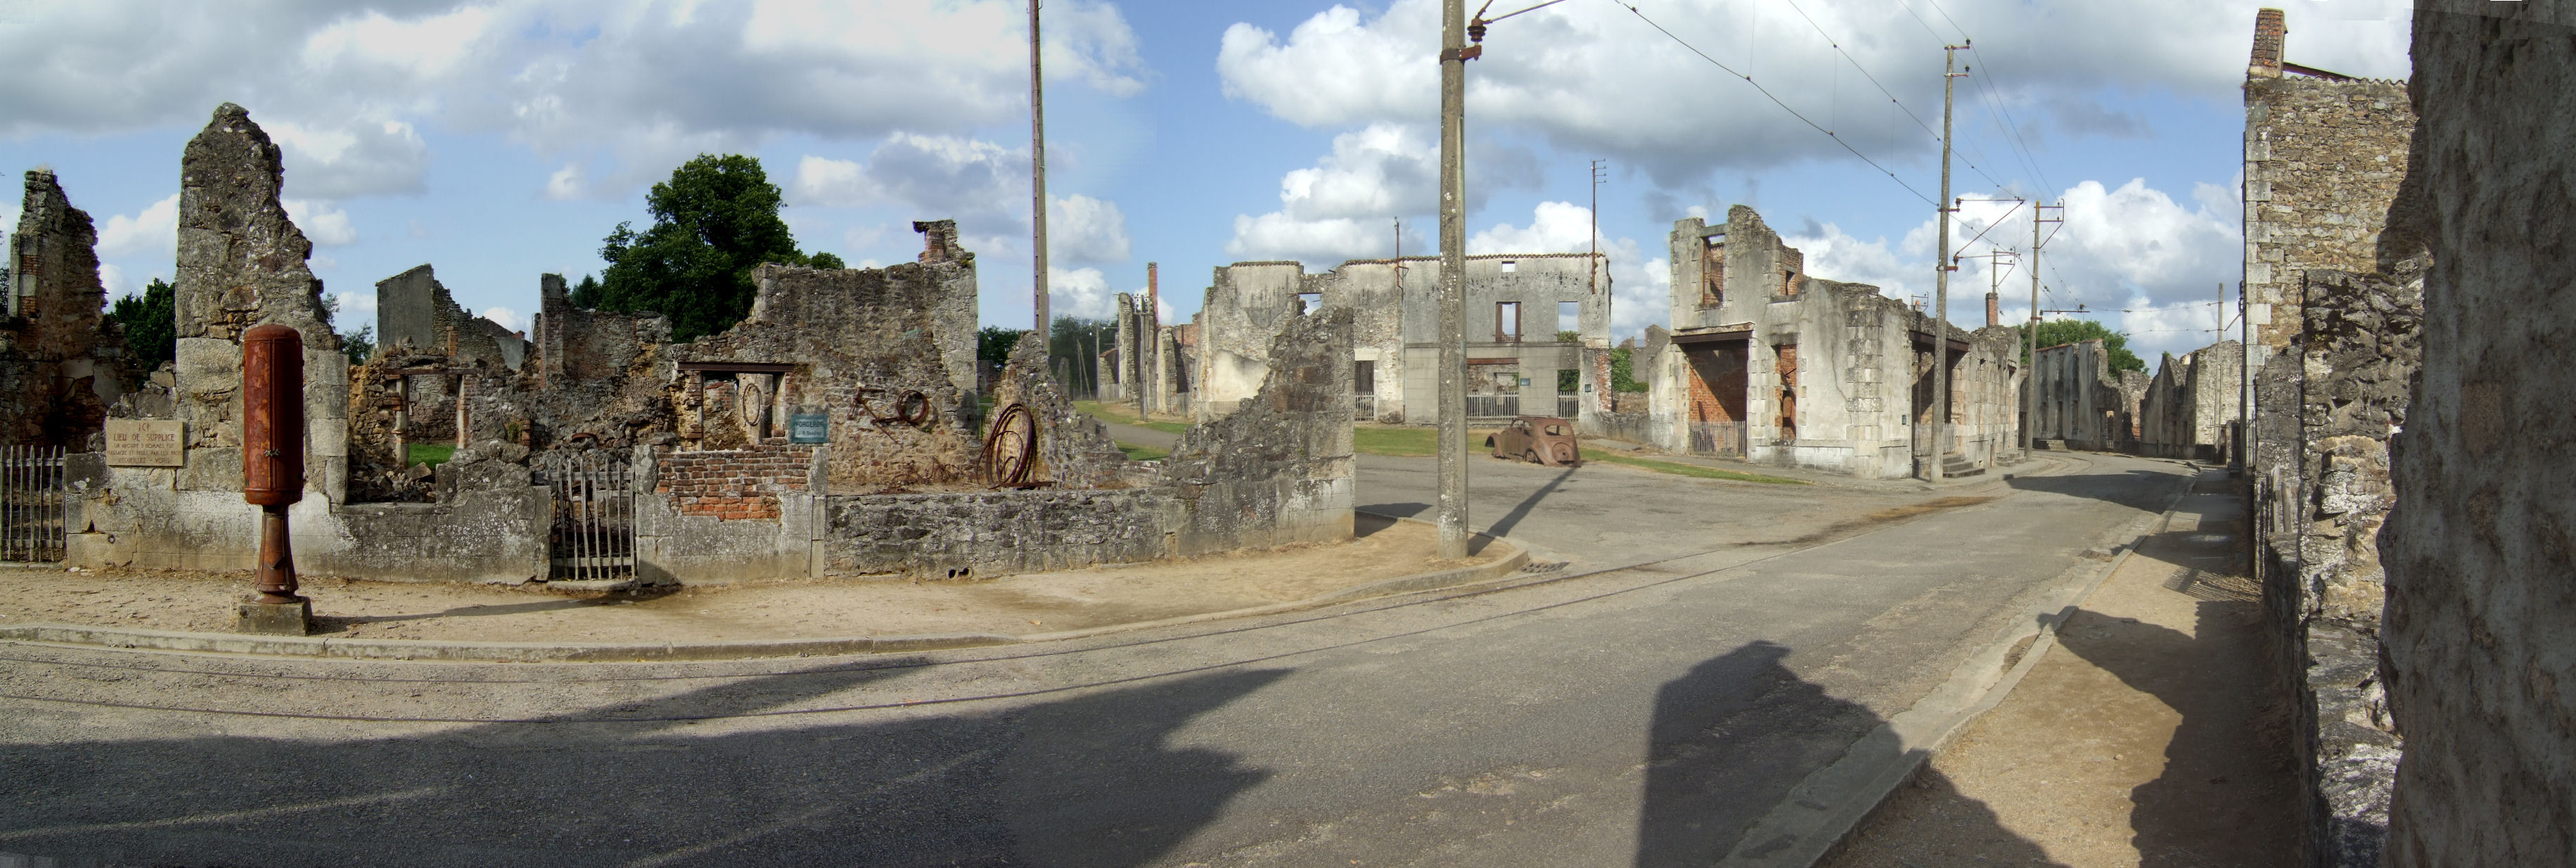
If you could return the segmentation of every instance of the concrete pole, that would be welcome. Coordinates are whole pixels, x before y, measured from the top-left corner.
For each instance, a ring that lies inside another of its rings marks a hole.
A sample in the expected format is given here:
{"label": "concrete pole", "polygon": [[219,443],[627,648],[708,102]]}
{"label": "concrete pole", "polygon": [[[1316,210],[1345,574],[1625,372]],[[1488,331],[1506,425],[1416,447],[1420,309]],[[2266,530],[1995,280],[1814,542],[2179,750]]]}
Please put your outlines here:
{"label": "concrete pole", "polygon": [[1438,312],[1439,340],[1437,377],[1439,397],[1437,526],[1438,556],[1443,559],[1464,559],[1468,554],[1469,529],[1464,388],[1464,273],[1463,153],[1464,65],[1466,61],[1465,0],[1444,0],[1442,17],[1440,170],[1441,178],[1440,244],[1442,255]]}
{"label": "concrete pole", "polygon": [[1927,462],[1926,479],[1937,482],[1943,477],[1942,461],[1948,438],[1951,382],[1947,354],[1947,288],[1950,269],[1950,220],[1954,209],[1951,202],[1951,167],[1953,120],[1953,97],[1956,72],[1955,52],[1965,46],[1945,46],[1944,119],[1942,146],[1940,193],[1937,206],[1938,240],[1936,251],[1936,289],[1932,331],[1932,351],[1934,359],[1936,386],[1931,444]]}
{"label": "concrete pole", "polygon": [[1032,123],[1033,182],[1033,235],[1034,257],[1033,286],[1034,326],[1043,340],[1049,336],[1049,272],[1046,227],[1047,201],[1045,174],[1040,19],[1040,0],[1029,0],[1029,11]]}
{"label": "concrete pole", "polygon": [[2031,249],[2030,277],[2031,281],[2031,304],[2026,339],[2028,346],[2028,360],[2025,365],[2025,417],[2023,422],[2021,443],[2024,454],[2028,455],[2034,448],[2033,431],[2036,425],[2038,390],[2037,329],[2039,325],[2039,310],[2040,282],[2039,278],[2040,234],[2044,205],[2033,204],[2033,245]]}

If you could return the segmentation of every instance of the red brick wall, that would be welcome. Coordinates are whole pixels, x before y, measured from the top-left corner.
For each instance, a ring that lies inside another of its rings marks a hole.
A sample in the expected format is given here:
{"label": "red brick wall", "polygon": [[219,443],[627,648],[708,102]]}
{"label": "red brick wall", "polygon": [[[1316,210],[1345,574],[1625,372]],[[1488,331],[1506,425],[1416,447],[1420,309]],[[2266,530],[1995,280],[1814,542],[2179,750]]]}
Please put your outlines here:
{"label": "red brick wall", "polygon": [[656,492],[673,497],[676,507],[682,515],[709,516],[727,520],[746,519],[776,520],[780,514],[780,492],[806,490],[811,478],[814,446],[771,443],[738,450],[676,452],[662,456],[657,463]]}

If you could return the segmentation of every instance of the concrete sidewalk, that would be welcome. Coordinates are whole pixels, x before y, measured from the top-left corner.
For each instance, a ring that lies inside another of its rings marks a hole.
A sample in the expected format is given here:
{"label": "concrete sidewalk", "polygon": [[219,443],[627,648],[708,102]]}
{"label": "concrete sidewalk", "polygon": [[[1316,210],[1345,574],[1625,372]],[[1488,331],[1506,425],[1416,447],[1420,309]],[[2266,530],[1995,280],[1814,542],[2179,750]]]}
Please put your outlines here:
{"label": "concrete sidewalk", "polygon": [[[355,640],[613,645],[795,643],[839,637],[984,636],[982,644],[1198,617],[1267,611],[1492,579],[1515,571],[1527,560],[1524,548],[1484,538],[1466,561],[1435,561],[1435,531],[1427,523],[1361,514],[1358,540],[1336,545],[1295,545],[1263,552],[961,581],[853,578],[762,582],[626,593],[566,592],[544,587],[308,580],[303,590],[313,600],[317,637],[340,642]],[[247,575],[141,571],[101,574],[27,569],[0,571],[0,630],[36,623],[127,631],[228,634],[233,603],[250,591]],[[47,634],[85,638],[44,640],[116,643],[113,636],[91,630]],[[150,637],[142,647],[167,647],[169,642]]]}
{"label": "concrete sidewalk", "polygon": [[1861,479],[1828,471],[1753,463],[1741,460],[1707,456],[1670,453],[1652,449],[1624,450],[1603,448],[1603,451],[1624,456],[1735,472],[1795,479],[1819,485],[1882,491],[1919,491],[1987,483],[2020,476],[2045,474],[2065,465],[2066,460],[2040,455],[2014,456],[1981,474],[1946,478],[1937,484],[1918,479]]}
{"label": "concrete sidewalk", "polygon": [[2002,864],[2264,866],[2287,864],[2294,851],[2296,773],[2284,764],[2287,712],[2268,694],[2258,589],[2242,575],[2241,504],[2222,470],[2207,470],[2174,509],[2164,530],[2148,538],[2062,625],[2011,695],[1976,721],[1852,836],[1829,866],[1977,866]]}

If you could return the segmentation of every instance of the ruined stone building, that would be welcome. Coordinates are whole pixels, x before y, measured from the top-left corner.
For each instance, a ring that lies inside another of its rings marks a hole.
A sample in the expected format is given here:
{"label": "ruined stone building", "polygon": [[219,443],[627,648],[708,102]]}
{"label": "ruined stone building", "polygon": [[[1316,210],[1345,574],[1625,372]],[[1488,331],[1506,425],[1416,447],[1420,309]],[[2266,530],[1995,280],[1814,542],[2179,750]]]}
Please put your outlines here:
{"label": "ruined stone building", "polygon": [[[186,448],[179,466],[125,466],[88,453],[73,464],[72,565],[248,569],[256,548],[255,509],[241,500],[241,333],[255,324],[285,323],[306,336],[307,496],[292,508],[295,559],[307,573],[374,579],[635,584],[874,574],[959,578],[1346,539],[1352,534],[1350,316],[1302,316],[1277,335],[1265,353],[1273,367],[1246,411],[1196,429],[1162,462],[1130,462],[1048,374],[1043,337],[1025,336],[995,383],[991,417],[975,412],[976,270],[952,220],[915,223],[926,244],[917,261],[868,270],[761,266],[749,315],[724,332],[676,344],[663,317],[579,309],[556,274],[539,279],[540,309],[517,364],[446,295],[426,266],[389,280],[389,344],[365,365],[350,369],[306,261],[311,246],[279,205],[279,150],[239,106],[225,105],[186,149],[179,219],[179,360],[173,381],[119,401],[113,419],[182,427]],[[408,446],[433,439],[458,446],[435,470],[411,460]]]}
{"label": "ruined stone building", "polygon": [[481,360],[514,371],[522,367],[530,346],[526,336],[489,319],[473,315],[455,302],[447,288],[436,280],[433,266],[424,264],[377,283],[377,342],[380,349],[392,351],[436,352],[469,364]]}
{"label": "ruined stone building", "polygon": [[2256,540],[2255,572],[2263,588],[2280,688],[2297,714],[2298,750],[2308,817],[2301,840],[2313,865],[2379,865],[2399,739],[2388,715],[2378,668],[2384,574],[2379,561],[2379,527],[2396,503],[2389,472],[2391,436],[2406,425],[2424,306],[2422,192],[2411,187],[2409,144],[2416,131],[2415,108],[2406,82],[2360,80],[2287,60],[2287,22],[2278,8],[2257,15],[2245,89],[2245,286],[2252,337],[2245,362],[2255,374],[2248,484]]}
{"label": "ruined stone building", "polygon": [[[1200,312],[1195,403],[1199,419],[1215,419],[1234,411],[1270,371],[1270,339],[1288,322],[1326,310],[1348,310],[1354,319],[1352,374],[1356,412],[1382,423],[1437,424],[1440,258],[1408,257],[1400,259],[1351,260],[1325,273],[1309,274],[1295,261],[1243,262],[1217,268]],[[1467,414],[1471,419],[1498,420],[1518,415],[1561,416],[1588,421],[1607,410],[1611,287],[1605,260],[1592,254],[1504,254],[1466,257],[1464,316]]]}
{"label": "ruined stone building", "polygon": [[[1826,280],[1806,273],[1801,252],[1783,243],[1753,209],[1737,204],[1718,227],[1694,217],[1678,221],[1671,236],[1673,277],[1670,344],[1631,363],[1652,388],[1647,427],[1656,446],[1678,452],[1741,457],[1754,462],[1828,470],[1865,478],[1900,478],[1928,473],[1930,461],[1943,461],[1947,475],[1981,472],[2018,448],[2020,382],[2019,331],[1993,323],[1972,332],[1911,309],[1872,286]],[[1951,368],[1950,443],[1932,444],[1936,356]]]}
{"label": "ruined stone building", "polygon": [[2244,391],[2243,345],[2235,341],[2223,341],[2181,356],[2163,355],[2157,372],[2150,382],[2137,411],[2137,451],[2150,456],[2193,459],[2222,463],[2230,462],[2236,442]]}
{"label": "ruined stone building", "polygon": [[125,370],[122,331],[102,316],[106,300],[95,253],[96,233],[90,216],[71,205],[54,172],[42,169],[26,172],[22,215],[9,244],[10,259],[0,266],[0,289],[5,289],[5,317],[0,317],[0,443],[19,446],[51,446],[83,451],[101,428],[106,408],[122,395],[125,375],[140,376],[146,372]]}
{"label": "ruined stone building", "polygon": [[2100,451],[2127,451],[2135,447],[2139,399],[2127,385],[2136,372],[2112,373],[2110,354],[2100,338],[2038,349],[2029,381],[2034,391],[2035,416],[2029,419],[2035,444],[2042,448]]}
{"label": "ruined stone building", "polygon": [[1198,325],[1192,322],[1167,327],[1160,323],[1158,263],[1148,263],[1148,291],[1142,299],[1128,292],[1116,295],[1115,340],[1103,385],[1103,398],[1136,403],[1141,415],[1190,415],[1198,365]]}

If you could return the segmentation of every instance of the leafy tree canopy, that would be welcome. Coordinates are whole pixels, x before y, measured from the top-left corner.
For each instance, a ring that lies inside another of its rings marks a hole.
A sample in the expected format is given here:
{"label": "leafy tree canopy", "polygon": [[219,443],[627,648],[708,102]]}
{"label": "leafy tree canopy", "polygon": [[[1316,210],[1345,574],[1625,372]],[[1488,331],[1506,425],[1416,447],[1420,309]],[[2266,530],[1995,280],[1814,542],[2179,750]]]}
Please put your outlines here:
{"label": "leafy tree canopy", "polygon": [[134,359],[136,373],[147,373],[175,359],[175,290],[171,284],[157,278],[150,281],[141,294],[116,299],[107,315],[123,327],[128,357]]}
{"label": "leafy tree canopy", "polygon": [[1010,353],[1016,346],[1020,338],[1027,330],[1005,328],[1000,326],[984,326],[978,331],[977,360],[993,369],[997,369],[1006,364]]}
{"label": "leafy tree canopy", "polygon": [[1620,347],[1611,350],[1611,369],[1612,387],[1615,392],[1632,393],[1645,393],[1650,391],[1650,385],[1633,378],[1633,349],[1629,347]]}
{"label": "leafy tree canopy", "polygon": [[[2113,374],[2129,371],[2144,372],[2147,368],[2145,362],[2126,347],[2128,337],[2127,333],[2115,332],[2097,321],[2086,319],[2043,320],[2038,326],[2037,345],[2043,348],[2096,339],[2102,340],[2110,358],[2110,367]],[[2029,360],[2029,351],[2026,345],[2023,351],[2023,360],[2026,365]]]}
{"label": "leafy tree canopy", "polygon": [[780,188],[770,183],[756,157],[702,154],[677,168],[669,181],[653,185],[646,200],[655,222],[642,232],[623,222],[606,238],[600,255],[609,263],[592,295],[598,308],[617,311],[658,313],[671,319],[674,340],[686,341],[725,330],[747,315],[756,291],[750,272],[760,264],[775,263],[813,267],[842,267],[840,258],[827,254],[806,255],[798,251],[788,227],[778,214],[784,200]]}

